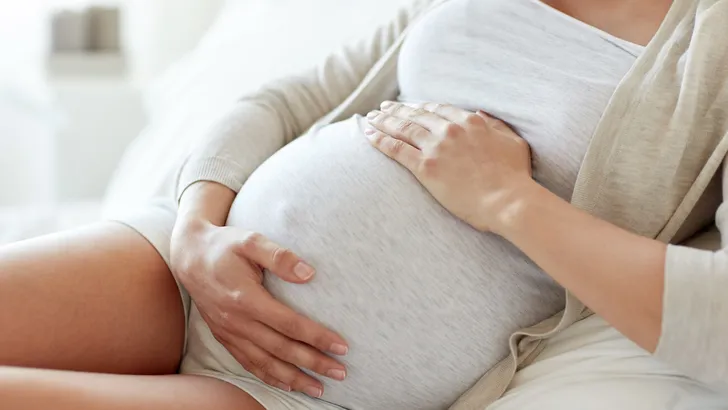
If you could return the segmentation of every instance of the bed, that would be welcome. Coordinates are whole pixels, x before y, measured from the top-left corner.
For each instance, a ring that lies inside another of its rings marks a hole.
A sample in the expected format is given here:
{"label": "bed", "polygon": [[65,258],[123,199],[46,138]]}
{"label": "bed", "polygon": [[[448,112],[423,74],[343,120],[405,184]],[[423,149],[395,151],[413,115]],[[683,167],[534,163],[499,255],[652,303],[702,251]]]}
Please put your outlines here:
{"label": "bed", "polygon": [[342,45],[364,37],[409,0],[379,0],[357,1],[321,0],[227,0],[216,20],[194,49],[170,68],[145,91],[145,106],[149,119],[148,125],[126,150],[102,200],[29,207],[0,207],[0,244],[11,242],[88,224],[143,205],[156,196],[172,194],[175,173],[190,146],[201,138],[220,113],[242,95],[255,89],[269,80],[308,68]]}

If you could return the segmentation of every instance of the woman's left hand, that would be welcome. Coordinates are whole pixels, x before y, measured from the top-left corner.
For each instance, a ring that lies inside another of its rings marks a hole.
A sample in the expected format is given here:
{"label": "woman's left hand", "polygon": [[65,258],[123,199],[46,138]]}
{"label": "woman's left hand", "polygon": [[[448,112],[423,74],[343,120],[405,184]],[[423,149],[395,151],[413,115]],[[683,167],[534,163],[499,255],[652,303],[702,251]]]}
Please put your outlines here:
{"label": "woman's left hand", "polygon": [[453,106],[430,103],[415,108],[395,102],[384,102],[380,111],[372,111],[367,117],[374,128],[365,132],[375,147],[411,171],[423,185],[445,208],[477,229],[499,233],[499,228],[524,193],[524,189],[533,185],[529,144],[503,122],[482,112],[474,113]]}

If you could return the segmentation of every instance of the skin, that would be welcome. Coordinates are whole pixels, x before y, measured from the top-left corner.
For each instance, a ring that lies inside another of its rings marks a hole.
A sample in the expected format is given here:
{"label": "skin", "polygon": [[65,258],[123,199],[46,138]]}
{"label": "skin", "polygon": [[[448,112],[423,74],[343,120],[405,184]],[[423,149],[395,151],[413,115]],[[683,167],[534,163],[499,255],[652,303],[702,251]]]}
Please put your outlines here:
{"label": "skin", "polygon": [[658,29],[673,0],[543,0],[542,2],[564,13],[613,35],[636,44],[647,45]]}
{"label": "skin", "polygon": [[[368,117],[374,129],[367,132],[373,145],[411,171],[444,207],[477,229],[499,234],[519,248],[554,279],[628,338],[649,352],[656,351],[662,328],[665,262],[667,244],[639,236],[596,218],[566,202],[531,179],[530,150],[527,143],[504,123],[482,112],[474,113],[447,105],[427,104],[415,109],[392,102],[384,102],[381,111],[373,111]],[[651,40],[668,11],[672,1],[582,1],[546,0],[550,6],[616,36],[644,46]]]}
{"label": "skin", "polygon": [[498,234],[513,243],[558,282],[622,333],[648,351],[654,352],[661,332],[662,304],[665,262],[667,246],[660,242],[633,234],[583,212],[542,187],[531,178],[530,150],[527,143],[505,124],[481,112],[473,113],[448,105],[426,104],[418,109],[386,101],[381,111],[373,111],[368,117],[374,129],[366,132],[375,147],[408,169],[443,206],[477,229]]}
{"label": "skin", "polygon": [[[345,341],[335,333],[300,315],[274,299],[262,285],[261,265],[283,279],[295,283],[304,283],[312,278],[316,272],[292,252],[275,244],[258,234],[223,226],[235,194],[223,185],[203,182],[189,187],[183,196],[178,217],[182,222],[175,229],[172,240],[172,264],[177,275],[195,300],[201,313],[216,337],[246,369],[271,385],[286,390],[300,391],[318,398],[323,394],[323,386],[318,380],[301,372],[297,366],[313,370],[321,375],[342,381],[347,375],[344,366],[322,352],[345,354],[348,349]],[[201,259],[195,251],[187,253],[186,249],[208,249]]]}
{"label": "skin", "polygon": [[[275,301],[260,284],[261,266],[288,281],[304,285],[315,273],[300,257],[256,234],[223,226],[236,193],[214,182],[200,182],[188,188],[181,198],[179,214],[172,238],[172,273],[150,244],[134,231],[117,224],[101,224],[89,228],[28,241],[0,249],[0,375],[0,401],[5,409],[184,409],[259,410],[263,408],[243,391],[215,379],[173,375],[182,354],[183,313],[172,274],[188,288],[213,332],[246,369],[273,386],[317,396],[323,394],[320,382],[300,371],[299,366],[339,381],[346,376],[344,367],[330,356],[347,354],[346,340]],[[664,245],[628,233],[573,208],[531,181],[528,145],[502,123],[482,113],[468,113],[449,106],[427,105],[414,116],[395,104],[388,105],[372,120],[379,131],[369,134],[374,145],[405,166],[453,213],[480,229],[498,233],[514,243],[546,271],[626,335],[650,351],[655,347],[660,325]],[[546,2],[569,15],[632,42],[646,44],[653,35],[671,3],[666,0],[565,0]],[[425,130],[413,135],[398,133],[401,121],[409,121]],[[567,234],[557,229],[565,225],[576,227]],[[564,259],[562,249],[570,249],[574,258]],[[608,249],[600,246],[605,240],[617,245]],[[426,111],[444,120],[437,122]],[[611,305],[617,297],[621,306]]]}
{"label": "skin", "polygon": [[164,261],[144,238],[130,228],[114,223],[104,223],[81,229],[22,242],[0,248],[0,350],[0,407],[8,410],[63,409],[185,409],[213,408],[220,409],[263,409],[247,395],[223,382],[189,376],[159,376],[175,373],[181,358],[184,333],[184,315],[177,287]]}
{"label": "skin", "polygon": [[184,319],[178,292],[166,266],[152,246],[131,229],[119,224],[105,223],[74,231],[21,242],[0,248],[0,330],[0,366],[16,366],[127,374],[162,374],[174,372],[180,360],[183,341]]}

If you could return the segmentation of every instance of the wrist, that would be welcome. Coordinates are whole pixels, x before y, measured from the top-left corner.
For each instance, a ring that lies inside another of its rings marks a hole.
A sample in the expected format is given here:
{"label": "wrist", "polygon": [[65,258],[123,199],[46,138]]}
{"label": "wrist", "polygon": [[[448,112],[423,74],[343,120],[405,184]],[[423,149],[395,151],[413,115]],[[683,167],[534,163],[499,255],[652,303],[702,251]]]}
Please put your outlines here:
{"label": "wrist", "polygon": [[497,202],[492,208],[493,222],[490,227],[490,231],[506,238],[523,226],[529,212],[542,197],[544,188],[532,179],[529,178],[509,186],[509,189],[505,191],[498,197]]}
{"label": "wrist", "polygon": [[200,248],[200,245],[205,242],[204,238],[209,229],[215,225],[201,218],[194,218],[190,216],[182,217],[177,217],[171,236],[171,266],[173,273],[183,273],[189,270],[187,268],[195,258],[197,253],[195,250]]}
{"label": "wrist", "polygon": [[182,215],[178,215],[177,219],[175,223],[172,236],[174,238],[178,238],[182,237],[187,238],[198,236],[206,232],[211,228],[218,226],[212,222],[207,218],[201,215],[187,213]]}
{"label": "wrist", "polygon": [[211,225],[218,226],[224,226],[231,206],[235,197],[236,193],[223,185],[214,182],[206,181],[200,181],[187,188],[180,200],[177,219],[181,227],[195,229],[206,228]]}
{"label": "wrist", "polygon": [[219,227],[204,216],[188,213],[183,215],[179,215],[175,223],[171,237],[171,269],[174,275],[187,286],[189,286],[190,274],[194,273],[194,268],[203,254],[199,252],[209,248],[208,244],[213,230]]}

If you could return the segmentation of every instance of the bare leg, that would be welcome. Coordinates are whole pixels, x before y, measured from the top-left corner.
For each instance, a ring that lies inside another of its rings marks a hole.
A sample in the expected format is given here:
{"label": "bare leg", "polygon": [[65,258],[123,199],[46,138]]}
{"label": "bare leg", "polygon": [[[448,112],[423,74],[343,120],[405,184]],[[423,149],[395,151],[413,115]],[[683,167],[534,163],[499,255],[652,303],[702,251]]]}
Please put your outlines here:
{"label": "bare leg", "polygon": [[42,410],[46,409],[65,410],[201,410],[209,409],[222,410],[265,410],[253,398],[241,390],[225,382],[209,378],[186,375],[152,376],[137,376],[79,373],[60,371],[0,367],[0,401],[4,410]]}
{"label": "bare leg", "polygon": [[180,297],[171,273],[161,257],[143,237],[128,227],[115,223],[103,223],[91,227],[30,240],[0,248],[0,365],[113,373],[144,374],[167,374],[175,372],[181,356],[184,334],[184,317]]}

